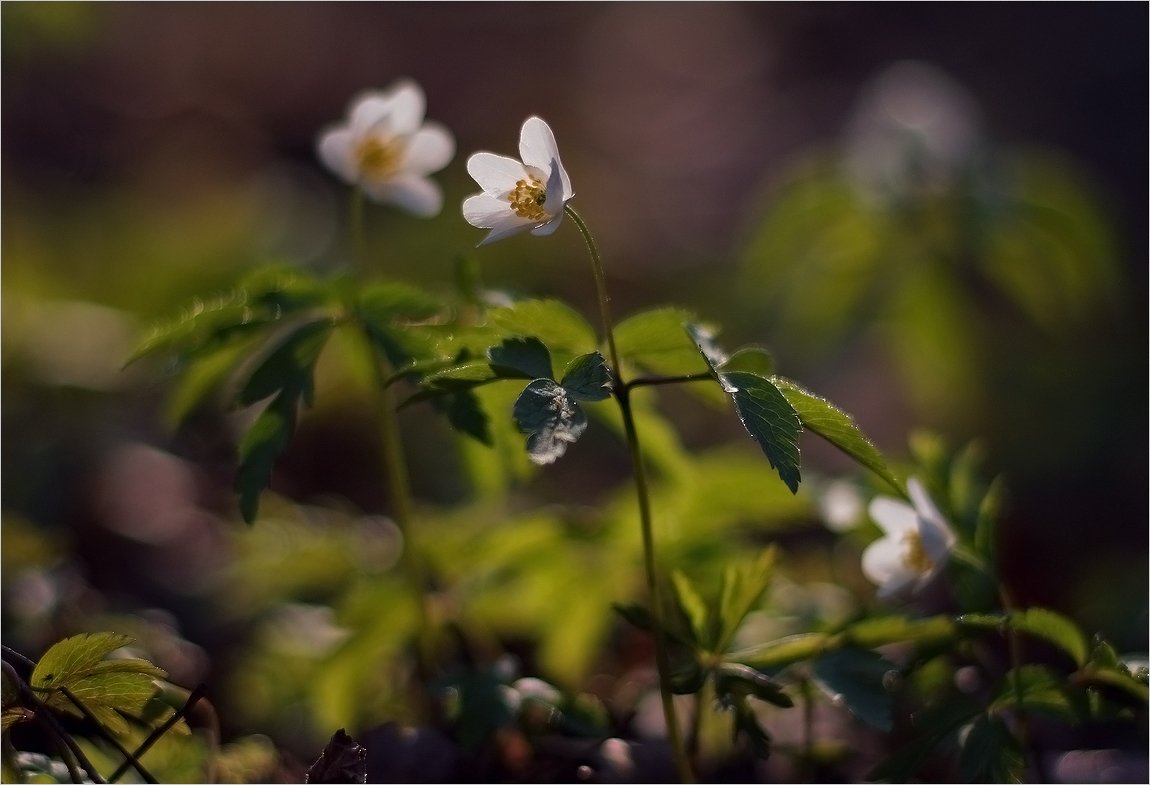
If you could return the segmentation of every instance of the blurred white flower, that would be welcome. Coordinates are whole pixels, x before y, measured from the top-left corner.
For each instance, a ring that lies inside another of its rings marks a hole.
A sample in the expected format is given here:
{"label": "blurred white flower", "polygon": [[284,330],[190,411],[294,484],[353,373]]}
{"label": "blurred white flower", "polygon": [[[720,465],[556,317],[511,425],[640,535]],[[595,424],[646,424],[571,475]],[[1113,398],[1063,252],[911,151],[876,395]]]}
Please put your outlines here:
{"label": "blurred white flower", "polygon": [[527,119],[522,126],[519,147],[521,161],[487,152],[476,153],[469,158],[466,169],[484,191],[466,199],[463,204],[463,215],[472,226],[492,230],[478,245],[483,245],[529,229],[533,235],[549,235],[557,229],[562,219],[565,204],[574,196],[569,178],[561,163],[554,135],[545,121],[534,116]]}
{"label": "blurred white flower", "polygon": [[908,590],[917,591],[925,586],[944,565],[955,542],[955,537],[948,524],[917,478],[911,478],[906,485],[914,507],[900,500],[887,497],[876,497],[870,504],[869,513],[886,535],[869,545],[862,555],[862,569],[867,578],[878,586],[878,598],[885,599]]}
{"label": "blurred white flower", "polygon": [[859,524],[863,510],[863,499],[857,487],[847,480],[831,480],[820,486],[816,499],[816,505],[820,516],[828,529],[837,533],[842,533],[851,530]]}
{"label": "blurred white flower", "polygon": [[423,91],[414,81],[405,79],[397,82],[388,90],[364,92],[352,102],[346,122],[326,129],[319,138],[317,149],[321,161],[344,181],[360,188],[370,199],[396,205],[420,217],[432,217],[440,212],[443,199],[440,187],[426,176],[445,167],[455,153],[454,137],[446,128],[436,122],[424,122],[425,98]]}

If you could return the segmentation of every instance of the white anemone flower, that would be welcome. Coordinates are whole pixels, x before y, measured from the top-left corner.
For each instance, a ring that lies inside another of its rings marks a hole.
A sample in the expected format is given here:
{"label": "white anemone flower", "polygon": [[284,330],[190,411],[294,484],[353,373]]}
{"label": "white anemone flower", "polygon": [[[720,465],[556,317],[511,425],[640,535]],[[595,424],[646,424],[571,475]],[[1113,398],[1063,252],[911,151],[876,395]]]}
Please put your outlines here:
{"label": "white anemone flower", "polygon": [[387,90],[363,92],[353,100],[345,123],[327,128],[320,137],[316,148],[321,161],[344,181],[359,188],[374,201],[394,204],[420,217],[432,217],[440,212],[443,200],[442,191],[427,175],[444,168],[455,154],[455,143],[452,134],[443,126],[434,122],[424,122],[426,103],[421,87],[410,79],[401,79]]}
{"label": "white anemone flower", "polygon": [[465,218],[472,226],[492,230],[478,245],[483,245],[523,231],[529,231],[536,236],[549,235],[557,229],[562,219],[565,205],[574,195],[569,178],[561,162],[553,132],[544,120],[533,116],[525,121],[521,130],[519,148],[521,160],[486,152],[475,153],[467,161],[467,171],[484,191],[465,199],[462,210]]}
{"label": "white anemone flower", "polygon": [[884,599],[901,594],[908,590],[915,592],[926,586],[945,564],[956,539],[948,524],[917,478],[911,478],[906,486],[913,505],[888,497],[877,497],[870,503],[869,514],[883,531],[885,536],[869,545],[862,555],[862,569],[867,578],[878,586],[878,598]]}

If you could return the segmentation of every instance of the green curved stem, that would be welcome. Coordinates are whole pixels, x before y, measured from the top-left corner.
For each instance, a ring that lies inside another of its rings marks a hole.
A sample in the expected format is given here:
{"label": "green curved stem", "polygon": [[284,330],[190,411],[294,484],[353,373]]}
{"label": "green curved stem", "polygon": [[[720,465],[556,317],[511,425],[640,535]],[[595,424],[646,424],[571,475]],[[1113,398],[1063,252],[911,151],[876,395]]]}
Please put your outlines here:
{"label": "green curved stem", "polygon": [[669,744],[680,781],[685,783],[694,782],[692,769],[685,750],[675,711],[670,685],[670,666],[661,595],[658,577],[648,484],[630,398],[631,387],[623,381],[611,320],[604,267],[596,245],[587,225],[573,208],[566,206],[565,210],[581,232],[591,258],[604,332],[615,378],[613,392],[621,412],[631,463],[639,510],[644,556],[644,563],[651,615],[655,626],[656,661],[662,706]]}

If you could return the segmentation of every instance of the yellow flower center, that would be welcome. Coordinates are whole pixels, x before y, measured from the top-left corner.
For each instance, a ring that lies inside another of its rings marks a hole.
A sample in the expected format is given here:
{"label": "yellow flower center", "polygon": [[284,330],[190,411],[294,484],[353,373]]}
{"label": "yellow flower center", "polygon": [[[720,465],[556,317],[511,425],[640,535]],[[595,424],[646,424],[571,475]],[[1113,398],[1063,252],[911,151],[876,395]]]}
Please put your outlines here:
{"label": "yellow flower center", "polygon": [[548,216],[543,207],[546,201],[546,190],[542,181],[533,175],[529,175],[529,179],[521,179],[517,181],[513,190],[509,192],[507,197],[513,211],[517,216],[534,221],[540,221]]}
{"label": "yellow flower center", "polygon": [[384,179],[394,174],[398,169],[403,150],[402,145],[395,139],[384,139],[374,136],[369,136],[360,141],[355,152],[358,170],[363,179],[373,180]]}
{"label": "yellow flower center", "polygon": [[901,537],[902,549],[901,557],[904,565],[909,569],[921,574],[926,573],[934,566],[934,562],[926,553],[923,547],[921,536],[918,532],[907,532]]}

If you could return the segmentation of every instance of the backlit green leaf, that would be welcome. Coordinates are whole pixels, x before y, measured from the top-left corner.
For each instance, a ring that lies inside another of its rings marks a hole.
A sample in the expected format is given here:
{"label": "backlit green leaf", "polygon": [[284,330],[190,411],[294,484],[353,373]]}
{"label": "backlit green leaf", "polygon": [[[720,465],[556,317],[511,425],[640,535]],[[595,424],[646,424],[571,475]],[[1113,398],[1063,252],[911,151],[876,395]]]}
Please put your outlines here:
{"label": "backlit green leaf", "polygon": [[595,331],[579,313],[559,300],[522,300],[509,307],[492,309],[487,313],[491,324],[505,336],[534,336],[550,349],[553,355],[565,354],[572,356],[592,351],[598,347]]}
{"label": "backlit green leaf", "polygon": [[355,310],[357,315],[364,320],[382,325],[391,324],[398,320],[416,321],[428,319],[439,313],[442,307],[437,299],[419,289],[409,285],[397,282],[374,283],[361,291],[355,301]]}
{"label": "backlit green leaf", "polygon": [[1044,639],[1054,644],[1070,655],[1077,666],[1085,665],[1089,655],[1087,638],[1078,626],[1071,620],[1053,611],[1042,608],[1032,608],[1024,611],[1012,613],[1010,619],[1012,625],[1019,630]]}
{"label": "backlit green leaf", "polygon": [[770,378],[774,373],[775,367],[773,357],[765,348],[757,347],[745,347],[734,352],[720,368],[721,372],[743,371]]}
{"label": "backlit green leaf", "polygon": [[672,585],[675,600],[679,610],[688,623],[694,642],[696,646],[706,647],[708,642],[709,613],[706,604],[697,590],[687,576],[678,569],[671,573]]}
{"label": "backlit green leaf", "polygon": [[629,362],[655,373],[668,376],[690,375],[708,372],[708,366],[700,357],[697,348],[684,330],[685,325],[696,322],[694,315],[683,309],[669,307],[647,311],[628,317],[615,326],[614,333],[616,347],[623,363]]}
{"label": "backlit green leaf", "polygon": [[790,380],[776,376],[771,379],[798,414],[802,424],[877,474],[901,494],[905,495],[900,482],[887,465],[882,455],[857,426],[850,416],[826,400],[809,392]]}
{"label": "backlit green leaf", "polygon": [[238,400],[241,405],[250,405],[272,395],[282,389],[290,390],[306,397],[310,396],[311,382],[311,371],[330,334],[333,324],[330,320],[325,319],[306,324],[296,329],[276,347],[252,373],[239,395]]}

